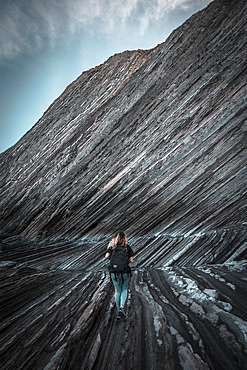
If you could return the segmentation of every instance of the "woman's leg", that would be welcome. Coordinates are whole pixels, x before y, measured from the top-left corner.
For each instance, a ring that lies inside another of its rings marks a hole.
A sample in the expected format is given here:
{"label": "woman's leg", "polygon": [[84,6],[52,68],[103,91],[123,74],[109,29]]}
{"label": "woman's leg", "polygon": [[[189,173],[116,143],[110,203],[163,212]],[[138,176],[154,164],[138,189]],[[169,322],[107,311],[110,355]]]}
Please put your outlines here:
{"label": "woman's leg", "polygon": [[111,278],[114,285],[115,291],[115,300],[118,312],[120,308],[120,299],[121,295],[122,285],[121,275],[115,277],[115,274],[113,273],[111,273]]}
{"label": "woman's leg", "polygon": [[129,277],[127,273],[125,273],[121,276],[123,277],[121,293],[120,300],[120,307],[124,307],[125,302],[127,297],[127,291],[128,287]]}

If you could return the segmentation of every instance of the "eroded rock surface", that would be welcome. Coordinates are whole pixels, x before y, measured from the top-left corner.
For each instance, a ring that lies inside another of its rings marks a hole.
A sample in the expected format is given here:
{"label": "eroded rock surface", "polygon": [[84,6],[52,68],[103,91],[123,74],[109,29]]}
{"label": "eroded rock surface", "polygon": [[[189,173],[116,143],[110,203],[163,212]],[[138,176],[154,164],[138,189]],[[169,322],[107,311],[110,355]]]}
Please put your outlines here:
{"label": "eroded rock surface", "polygon": [[246,312],[247,290],[247,261],[192,267],[165,266],[158,268],[140,268],[141,257],[136,255],[130,283],[126,309],[129,318],[118,321],[115,317],[116,311],[114,301],[113,286],[110,281],[103,255],[107,240],[96,241],[67,243],[47,242],[42,245],[27,246],[4,253],[0,265],[1,287],[0,304],[1,309],[0,340],[1,365],[3,369],[146,369],[246,369],[247,349],[247,316]]}
{"label": "eroded rock surface", "polygon": [[[246,77],[247,9],[246,1],[216,0],[176,29],[166,41],[151,50],[128,51],[115,55],[98,67],[82,73],[48,109],[32,129],[15,145],[0,155],[0,238],[2,250],[0,265],[0,350],[1,366],[4,370],[121,369],[182,369],[245,370],[247,361],[246,272],[247,261],[246,188],[247,127],[246,123],[247,81]],[[115,320],[113,287],[109,279],[104,254],[109,239],[118,228],[126,230],[135,256],[127,303],[128,320]]]}

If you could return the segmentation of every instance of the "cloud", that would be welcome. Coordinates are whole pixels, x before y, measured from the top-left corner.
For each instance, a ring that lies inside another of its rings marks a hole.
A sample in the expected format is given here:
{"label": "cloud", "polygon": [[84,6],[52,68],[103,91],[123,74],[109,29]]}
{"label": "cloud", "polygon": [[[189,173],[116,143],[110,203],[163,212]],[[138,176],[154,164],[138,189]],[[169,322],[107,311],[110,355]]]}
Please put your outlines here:
{"label": "cloud", "polygon": [[[68,38],[81,30],[107,34],[128,26],[128,22],[132,22],[135,26],[140,35],[144,35],[151,23],[161,21],[170,12],[176,10],[185,10],[193,5],[193,0],[69,0],[11,0],[9,1],[0,1],[0,60],[7,60],[15,57],[22,53],[30,53],[36,50],[40,50],[44,47],[54,47],[58,41],[62,37]],[[204,0],[195,0],[201,2]]]}

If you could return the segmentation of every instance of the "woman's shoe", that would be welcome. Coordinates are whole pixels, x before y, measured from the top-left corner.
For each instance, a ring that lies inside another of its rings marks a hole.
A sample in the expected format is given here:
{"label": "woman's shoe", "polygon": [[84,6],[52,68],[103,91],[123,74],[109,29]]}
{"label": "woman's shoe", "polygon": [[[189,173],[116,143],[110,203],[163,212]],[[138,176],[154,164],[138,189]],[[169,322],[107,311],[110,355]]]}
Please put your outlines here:
{"label": "woman's shoe", "polygon": [[117,313],[116,318],[119,319],[120,319],[120,311],[117,311]]}
{"label": "woman's shoe", "polygon": [[126,313],[125,312],[123,306],[122,308],[121,306],[119,311],[123,317],[127,317]]}

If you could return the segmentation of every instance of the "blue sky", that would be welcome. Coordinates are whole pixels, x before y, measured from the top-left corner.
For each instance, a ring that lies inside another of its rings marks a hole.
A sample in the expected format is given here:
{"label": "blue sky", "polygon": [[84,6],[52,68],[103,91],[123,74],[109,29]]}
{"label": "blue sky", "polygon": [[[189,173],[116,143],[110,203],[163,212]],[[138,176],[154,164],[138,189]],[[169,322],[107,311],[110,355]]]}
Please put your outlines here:
{"label": "blue sky", "polygon": [[17,142],[37,121],[53,101],[62,93],[64,89],[84,71],[102,63],[114,54],[126,50],[149,49],[166,40],[170,33],[193,14],[207,6],[212,0],[0,0],[0,153]]}

